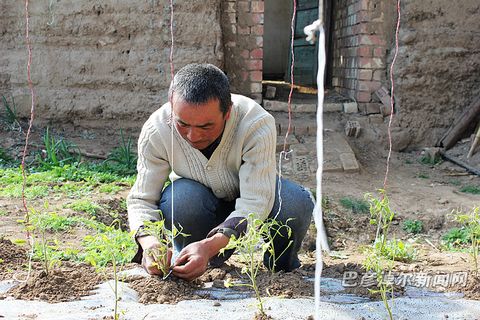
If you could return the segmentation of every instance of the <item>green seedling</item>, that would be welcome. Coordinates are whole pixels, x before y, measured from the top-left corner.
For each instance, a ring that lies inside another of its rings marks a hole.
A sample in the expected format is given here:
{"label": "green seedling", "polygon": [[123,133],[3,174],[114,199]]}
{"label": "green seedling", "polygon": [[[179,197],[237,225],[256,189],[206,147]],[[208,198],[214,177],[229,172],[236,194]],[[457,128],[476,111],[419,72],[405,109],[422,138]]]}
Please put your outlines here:
{"label": "green seedling", "polygon": [[102,206],[101,206],[94,202],[88,199],[80,199],[64,206],[67,208],[69,208],[73,210],[78,212],[82,212],[86,213],[91,216],[96,216],[99,211],[102,210]]}
{"label": "green seedling", "polygon": [[430,178],[427,174],[421,173],[416,177],[423,179],[428,179]]}
{"label": "green seedling", "polygon": [[428,165],[433,166],[442,162],[442,161],[441,157],[432,157],[428,155],[425,155],[420,158],[419,162],[425,165]]}
{"label": "green seedling", "polygon": [[130,136],[127,140],[124,135],[123,130],[121,130],[121,145],[113,150],[112,151],[105,162],[112,162],[116,165],[114,169],[115,171],[120,172],[124,174],[136,174],[137,155],[133,151],[132,145],[133,145],[131,137]]}
{"label": "green seedling", "polygon": [[[368,248],[366,252],[366,258],[363,264],[367,272],[375,272],[377,283],[377,289],[370,291],[374,293],[380,293],[381,297],[390,319],[393,320],[393,314],[388,299],[389,292],[393,300],[394,285],[384,276],[390,274],[394,266],[394,262],[393,258],[398,251],[398,242],[391,243],[396,246],[393,250],[388,244],[387,238],[395,213],[390,209],[389,200],[384,190],[379,190],[380,197],[378,198],[366,193],[365,197],[368,201],[370,205],[370,223],[377,226],[376,235],[373,245]],[[394,255],[388,253],[393,251]]]}
{"label": "green seedling", "polygon": [[[245,265],[240,272],[248,276],[250,283],[233,283],[227,282],[225,286],[245,286],[253,289],[257,302],[257,307],[260,317],[267,317],[264,308],[264,304],[256,281],[258,273],[262,264],[262,257],[268,252],[273,260],[273,265],[272,272],[275,268],[275,263],[285,251],[276,257],[274,253],[273,240],[278,236],[284,236],[291,237],[291,229],[287,225],[283,225],[275,220],[262,221],[256,218],[254,214],[249,214],[246,219],[247,223],[247,228],[245,234],[238,239],[232,236],[227,246],[219,252],[223,253],[227,250],[236,249],[241,259]],[[285,250],[291,245],[292,241],[288,245]],[[258,254],[262,255],[259,258]]]}
{"label": "green seedling", "polygon": [[12,95],[11,102],[12,103],[9,103],[6,97],[2,95],[2,100],[5,111],[4,114],[4,121],[9,129],[10,130],[17,130],[21,131],[21,127],[19,122],[18,119],[17,113],[16,106],[13,96]]}
{"label": "green seedling", "polygon": [[463,246],[469,243],[469,233],[467,229],[463,227],[461,228],[451,228],[442,238],[442,239],[446,245],[450,248],[459,247]]}
{"label": "green seedling", "polygon": [[52,136],[48,127],[43,138],[44,148],[43,152],[44,154],[40,156],[37,156],[37,160],[40,166],[45,169],[50,169],[53,167],[61,167],[66,164],[74,164],[80,162],[80,151],[76,145],[67,141],[62,139],[58,140]]}
{"label": "green seedling", "polygon": [[463,187],[460,189],[460,192],[467,193],[471,194],[478,195],[480,194],[480,187],[472,185],[468,185]]}
{"label": "green seedling", "polygon": [[474,268],[475,275],[478,275],[478,259],[480,243],[480,207],[474,207],[470,212],[466,213],[457,210],[457,211],[453,213],[454,220],[462,225],[468,236],[471,248],[470,253],[472,257]]}
{"label": "green seedling", "polygon": [[[51,251],[49,249],[50,241],[47,237],[47,231],[51,230],[49,224],[51,221],[51,217],[50,213],[46,212],[39,212],[32,208],[31,207],[29,216],[25,226],[28,231],[32,233],[34,237],[38,233],[40,236],[40,241],[39,246],[37,250],[41,252],[39,255],[40,259],[44,262],[44,270],[47,276],[49,275],[51,268],[53,268],[61,262],[50,255]],[[44,203],[44,210],[48,209],[48,203]]]}
{"label": "green seedling", "polygon": [[104,232],[93,235],[86,236],[84,239],[85,252],[85,260],[93,266],[99,271],[105,271],[105,266],[110,262],[113,268],[114,286],[112,289],[114,293],[114,319],[118,320],[120,316],[118,309],[118,304],[120,300],[120,296],[118,288],[118,268],[131,260],[135,252],[136,246],[131,240],[133,233],[127,233],[113,227],[106,227]]}
{"label": "green seedling", "polygon": [[412,234],[417,234],[421,233],[423,229],[423,225],[422,221],[418,220],[414,220],[408,219],[404,221],[402,228],[405,231]]}
{"label": "green seedling", "polygon": [[369,207],[368,203],[363,200],[349,197],[345,197],[341,199],[340,198],[340,203],[344,208],[349,209],[354,213],[368,213],[369,209]]}
{"label": "green seedling", "polygon": [[154,236],[160,243],[160,245],[147,251],[146,254],[153,258],[154,262],[153,264],[161,273],[165,277],[170,273],[170,267],[168,259],[168,250],[173,246],[172,242],[176,237],[181,236],[185,237],[189,235],[181,232],[182,228],[178,229],[174,226],[172,231],[167,228],[164,221],[161,211],[159,211],[160,219],[157,221],[144,221],[143,231],[145,235]]}

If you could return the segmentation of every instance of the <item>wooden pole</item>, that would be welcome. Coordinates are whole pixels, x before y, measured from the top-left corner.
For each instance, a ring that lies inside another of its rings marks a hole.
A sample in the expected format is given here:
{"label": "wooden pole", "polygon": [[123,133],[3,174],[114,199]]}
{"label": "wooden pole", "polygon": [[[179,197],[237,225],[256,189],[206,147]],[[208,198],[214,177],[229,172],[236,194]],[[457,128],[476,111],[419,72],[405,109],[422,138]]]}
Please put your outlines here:
{"label": "wooden pole", "polygon": [[467,129],[472,122],[480,116],[480,96],[477,96],[466,110],[455,124],[450,127],[450,128],[437,144],[438,147],[443,147],[447,150],[454,146],[459,139],[460,139]]}

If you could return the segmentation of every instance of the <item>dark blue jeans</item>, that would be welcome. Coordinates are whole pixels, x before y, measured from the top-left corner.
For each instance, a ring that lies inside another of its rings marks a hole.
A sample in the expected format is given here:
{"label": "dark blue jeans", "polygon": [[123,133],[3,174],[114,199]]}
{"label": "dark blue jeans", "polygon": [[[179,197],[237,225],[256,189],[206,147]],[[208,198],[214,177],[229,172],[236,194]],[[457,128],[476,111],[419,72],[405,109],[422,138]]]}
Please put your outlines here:
{"label": "dark blue jeans", "polygon": [[[204,239],[211,230],[225,220],[235,207],[235,201],[225,201],[216,197],[211,190],[200,183],[189,179],[182,178],[173,182],[174,196],[174,214],[175,226],[182,228],[182,232],[190,235],[185,237],[180,236],[175,239],[175,250],[179,252],[188,244]],[[288,224],[292,231],[291,239],[285,236],[276,236],[274,240],[274,248],[276,257],[283,253],[278,259],[275,266],[275,271],[283,270],[290,271],[300,266],[298,255],[301,244],[310,224],[314,205],[309,192],[302,187],[290,181],[282,179],[281,195],[282,201],[281,209],[276,219],[284,225],[289,218]],[[170,185],[163,191],[159,207],[166,221],[167,228],[171,228],[172,218],[171,210],[172,186]],[[278,182],[277,184],[274,206],[268,218],[273,218],[277,214],[279,206],[278,191]],[[272,268],[272,260],[267,251],[264,257],[265,267]],[[285,250],[292,240],[292,244]]]}

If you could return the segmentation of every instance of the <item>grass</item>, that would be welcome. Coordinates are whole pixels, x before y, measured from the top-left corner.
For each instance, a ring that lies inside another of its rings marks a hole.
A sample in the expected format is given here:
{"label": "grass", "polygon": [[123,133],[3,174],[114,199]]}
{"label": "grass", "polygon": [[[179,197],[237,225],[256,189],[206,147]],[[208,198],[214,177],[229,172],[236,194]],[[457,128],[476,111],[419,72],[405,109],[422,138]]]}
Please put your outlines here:
{"label": "grass", "polygon": [[427,155],[425,155],[420,158],[419,162],[425,165],[433,166],[442,162],[442,161],[441,157],[437,157],[433,158]]}
{"label": "grass", "polygon": [[471,194],[478,195],[480,194],[480,187],[472,185],[466,185],[468,186],[463,186],[460,190],[460,192],[467,193]]}
{"label": "grass", "polygon": [[18,119],[17,113],[16,106],[13,96],[11,98],[11,103],[8,101],[6,97],[2,95],[2,100],[4,108],[4,114],[2,117],[4,122],[7,126],[8,129],[13,130],[21,130],[21,127],[19,122]]}
{"label": "grass", "polygon": [[417,234],[421,233],[423,229],[423,225],[422,221],[418,220],[414,220],[408,219],[404,221],[402,228],[405,231],[412,234]]}
{"label": "grass", "polygon": [[451,228],[442,238],[443,242],[448,246],[446,247],[456,247],[468,244],[470,240],[469,231],[465,228]]}
{"label": "grass", "polygon": [[[41,199],[48,196],[50,193],[50,187],[43,185],[34,185],[26,187],[25,192],[25,197],[30,200],[37,199]],[[9,198],[22,198],[22,185],[9,185],[0,189],[0,197]]]}
{"label": "grass", "polygon": [[93,203],[91,199],[80,199],[64,206],[67,208],[69,208],[75,211],[79,212],[83,212],[88,214],[91,216],[95,216],[102,207],[94,202]]}
{"label": "grass", "polygon": [[37,155],[37,161],[40,167],[45,169],[49,169],[53,167],[60,167],[66,164],[72,164],[80,162],[80,151],[76,145],[63,139],[58,139],[53,136],[50,131],[48,126],[43,137],[43,141],[44,147],[41,154]]}
{"label": "grass", "polygon": [[421,173],[416,176],[419,178],[424,179],[428,179],[430,178],[429,175],[422,173]]}
{"label": "grass", "polygon": [[366,201],[359,199],[349,197],[345,197],[341,199],[340,198],[340,203],[344,208],[349,209],[354,213],[368,213],[369,211],[369,205]]}
{"label": "grass", "polygon": [[116,171],[125,175],[131,175],[136,173],[137,155],[133,152],[132,147],[133,143],[131,137],[125,138],[123,131],[121,129],[121,142],[120,146],[112,150],[107,159],[105,163],[112,163]]}

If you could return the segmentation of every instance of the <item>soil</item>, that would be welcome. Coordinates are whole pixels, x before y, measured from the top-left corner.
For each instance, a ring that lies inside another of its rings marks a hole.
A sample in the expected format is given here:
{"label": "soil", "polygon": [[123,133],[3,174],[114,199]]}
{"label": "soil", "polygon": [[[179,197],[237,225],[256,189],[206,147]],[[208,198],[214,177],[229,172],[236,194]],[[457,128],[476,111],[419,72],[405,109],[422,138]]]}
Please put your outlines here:
{"label": "soil", "polygon": [[[90,266],[82,264],[77,264],[63,263],[61,267],[54,268],[47,274],[39,264],[34,264],[30,275],[26,281],[11,289],[5,295],[11,296],[17,299],[28,300],[40,300],[53,303],[58,302],[78,300],[80,297],[88,295],[95,289],[98,284],[106,279],[98,273]],[[25,276],[28,273],[24,272]]]}
{"label": "soil", "polygon": [[[480,278],[471,276],[472,266],[468,253],[447,251],[442,245],[441,238],[449,229],[456,226],[449,214],[455,209],[467,210],[480,203],[480,195],[459,192],[461,187],[467,185],[480,186],[479,177],[468,174],[464,169],[448,162],[426,165],[419,162],[424,155],[422,149],[408,153],[393,152],[391,160],[388,189],[391,207],[397,213],[391,231],[392,236],[412,245],[417,251],[417,258],[411,263],[396,262],[394,272],[401,274],[414,274],[424,272],[430,275],[469,272],[467,283],[461,286],[433,287],[428,288],[439,291],[457,291],[472,299],[479,299]],[[368,213],[354,212],[340,205],[340,199],[347,197],[362,199],[366,192],[374,193],[376,189],[382,187],[387,153],[383,146],[374,141],[380,135],[368,126],[368,119],[360,119],[363,130],[361,137],[348,140],[360,164],[360,173],[329,172],[324,174],[323,194],[329,198],[323,214],[332,254],[323,256],[324,266],[322,276],[344,280],[346,272],[356,272],[359,280],[364,276],[362,248],[370,243],[375,238],[375,227],[370,225]],[[48,277],[40,271],[42,266],[34,267],[29,281],[12,290],[7,294],[24,299],[37,299],[54,302],[76,299],[89,293],[101,279],[91,268],[84,265],[71,265],[66,262]],[[223,281],[227,279],[247,281],[241,274],[241,267],[233,256],[223,267],[208,270],[203,276],[191,283],[172,277],[163,282],[156,278],[128,279],[131,287],[138,291],[141,303],[176,303],[180,300],[205,298],[195,292],[202,288],[204,283],[213,282],[214,286],[222,287]],[[267,270],[260,272],[258,280],[263,296],[281,296],[287,298],[313,296],[313,282],[306,280],[314,276],[316,228],[312,225],[302,246],[301,256],[302,267],[291,273],[270,274]],[[0,241],[0,280],[11,279],[15,272],[24,271],[27,260],[25,249],[14,244],[8,240],[25,238],[24,230],[16,221],[23,218],[21,200],[13,198],[0,198],[0,207],[6,214],[0,221],[0,232],[5,236]],[[118,217],[122,229],[127,229],[127,214],[122,204],[128,193],[126,186],[114,196],[94,193],[89,197],[104,208],[97,212],[97,219],[109,225]],[[76,142],[79,146],[88,145],[90,154],[104,155],[115,146],[117,139],[102,132],[86,131],[78,132],[52,128],[54,133]],[[9,131],[0,131],[0,146],[15,157],[21,154],[23,134]],[[78,246],[87,230],[76,230],[62,234],[62,245]],[[71,200],[64,198],[49,199],[50,208],[66,215],[80,214],[63,207]],[[415,219],[423,222],[423,231],[417,235],[409,234],[402,229],[403,222],[408,219]],[[311,188],[315,187],[314,173],[309,177],[291,175],[286,177]],[[335,120],[326,117],[326,129],[337,130],[343,126],[344,116],[335,116]],[[32,137],[32,150],[40,150],[41,129],[36,128]],[[314,137],[297,137],[304,149],[314,150]],[[371,296],[367,288],[359,286],[347,289],[357,294]],[[28,201],[30,207],[42,208],[44,199]],[[311,152],[308,156],[311,167],[315,167],[314,156]],[[94,140],[84,137],[95,136]]]}

